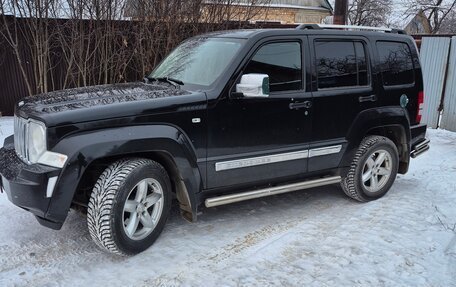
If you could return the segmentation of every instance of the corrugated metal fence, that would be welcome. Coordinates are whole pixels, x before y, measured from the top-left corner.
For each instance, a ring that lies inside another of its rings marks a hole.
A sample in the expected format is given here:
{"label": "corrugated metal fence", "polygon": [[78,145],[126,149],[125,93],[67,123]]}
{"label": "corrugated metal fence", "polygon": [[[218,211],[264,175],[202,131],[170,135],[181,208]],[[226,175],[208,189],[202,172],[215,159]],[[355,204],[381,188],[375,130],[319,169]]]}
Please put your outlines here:
{"label": "corrugated metal fence", "polygon": [[441,128],[453,131],[456,131],[456,36],[452,37],[451,44],[449,62],[446,81],[446,87],[444,95],[444,101],[443,112],[441,122]]}
{"label": "corrugated metal fence", "polygon": [[423,37],[420,54],[423,71],[425,100],[424,104],[423,117],[422,122],[433,128],[439,127],[453,131],[456,131],[456,37]]}

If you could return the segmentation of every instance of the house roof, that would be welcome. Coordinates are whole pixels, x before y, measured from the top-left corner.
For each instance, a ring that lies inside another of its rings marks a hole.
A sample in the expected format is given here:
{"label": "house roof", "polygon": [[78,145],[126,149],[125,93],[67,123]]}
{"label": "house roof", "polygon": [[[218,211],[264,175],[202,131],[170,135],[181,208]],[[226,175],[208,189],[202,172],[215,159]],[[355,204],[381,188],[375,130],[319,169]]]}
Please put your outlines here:
{"label": "house roof", "polygon": [[[261,3],[261,1],[256,2],[251,0],[238,0],[228,2],[233,5],[264,6],[270,7],[287,8],[293,8],[311,10],[328,10],[333,12],[333,8],[331,4],[330,4],[328,0],[273,0],[265,1],[268,3]],[[206,0],[205,3],[220,4],[220,1]]]}
{"label": "house roof", "polygon": [[[285,8],[289,8],[309,10],[322,10],[329,11],[332,15],[333,11],[333,8],[329,1],[330,0],[274,0],[264,1],[268,3],[266,4],[261,1],[243,0],[238,0],[234,1],[229,1],[230,5],[249,6],[268,7]],[[138,5],[138,0],[127,0],[126,10],[125,14],[130,16],[136,14]],[[228,3],[228,2],[209,0],[203,0],[203,3],[208,4],[224,4]],[[149,0],[152,2],[155,0]]]}
{"label": "house roof", "polygon": [[428,19],[422,10],[420,10],[406,26],[404,29],[408,34],[410,34],[431,33],[431,26]]}

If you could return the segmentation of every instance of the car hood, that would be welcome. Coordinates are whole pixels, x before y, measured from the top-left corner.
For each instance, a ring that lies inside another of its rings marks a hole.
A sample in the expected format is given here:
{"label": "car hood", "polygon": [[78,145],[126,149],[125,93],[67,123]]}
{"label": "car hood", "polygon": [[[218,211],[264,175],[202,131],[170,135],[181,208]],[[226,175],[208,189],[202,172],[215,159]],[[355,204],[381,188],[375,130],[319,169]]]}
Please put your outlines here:
{"label": "car hood", "polygon": [[195,97],[200,99],[205,94],[186,91],[167,84],[160,85],[141,83],[134,83],[118,84],[95,86],[63,90],[46,93],[28,97],[17,104],[16,109],[16,114],[25,118],[34,118],[45,122],[47,126],[51,126],[103,119],[129,116],[141,114],[153,113],[158,109],[163,109],[194,101]]}

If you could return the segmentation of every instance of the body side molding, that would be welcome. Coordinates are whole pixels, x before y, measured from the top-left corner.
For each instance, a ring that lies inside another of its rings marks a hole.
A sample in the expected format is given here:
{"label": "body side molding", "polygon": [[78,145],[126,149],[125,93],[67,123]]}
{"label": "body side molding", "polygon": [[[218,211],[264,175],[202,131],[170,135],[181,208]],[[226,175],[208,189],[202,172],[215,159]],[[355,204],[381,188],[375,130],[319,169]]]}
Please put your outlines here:
{"label": "body side molding", "polygon": [[339,153],[342,149],[342,145],[335,145],[333,146],[323,147],[319,148],[302,150],[293,152],[282,153],[270,155],[255,157],[245,158],[234,160],[219,162],[215,163],[215,171],[221,171],[249,167],[260,165],[269,164],[280,162],[289,161],[298,159],[302,159],[326,155]]}

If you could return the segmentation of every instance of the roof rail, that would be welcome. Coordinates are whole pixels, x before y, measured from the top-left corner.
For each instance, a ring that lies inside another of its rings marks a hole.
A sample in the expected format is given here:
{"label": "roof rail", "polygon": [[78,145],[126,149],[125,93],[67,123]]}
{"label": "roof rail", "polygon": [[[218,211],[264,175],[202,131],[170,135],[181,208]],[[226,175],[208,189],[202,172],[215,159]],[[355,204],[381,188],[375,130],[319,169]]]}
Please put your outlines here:
{"label": "roof rail", "polygon": [[297,25],[296,29],[312,29],[316,30],[321,29],[335,29],[356,30],[377,31],[388,33],[402,34],[406,34],[405,30],[396,29],[381,27],[359,26],[353,25],[344,25],[322,24],[302,24],[298,26]]}

